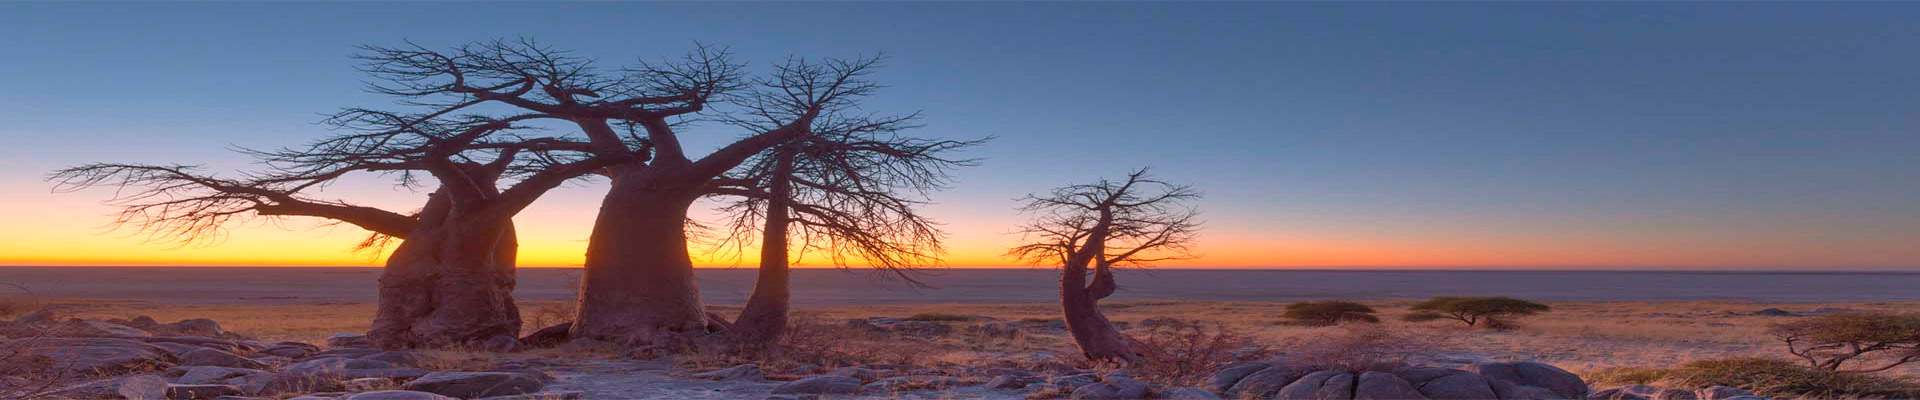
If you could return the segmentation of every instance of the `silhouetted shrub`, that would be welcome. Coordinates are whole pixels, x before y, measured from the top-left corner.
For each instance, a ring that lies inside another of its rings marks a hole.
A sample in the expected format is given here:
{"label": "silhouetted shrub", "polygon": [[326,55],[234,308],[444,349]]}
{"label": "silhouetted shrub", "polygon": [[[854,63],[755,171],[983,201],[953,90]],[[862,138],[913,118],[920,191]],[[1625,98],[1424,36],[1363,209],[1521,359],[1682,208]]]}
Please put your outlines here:
{"label": "silhouetted shrub", "polygon": [[1290,304],[1282,316],[1299,324],[1313,326],[1329,326],[1344,322],[1359,322],[1376,323],[1381,320],[1372,314],[1376,312],[1373,308],[1359,303],[1344,301],[1319,301],[1315,302],[1301,302]]}
{"label": "silhouetted shrub", "polygon": [[1437,297],[1417,304],[1412,307],[1416,312],[1405,317],[1406,321],[1417,322],[1447,319],[1459,320],[1469,326],[1485,326],[1498,329],[1509,327],[1513,319],[1551,311],[1548,305],[1525,300],[1502,296],[1494,297]]}
{"label": "silhouetted shrub", "polygon": [[[1806,361],[1810,367],[1839,372],[1866,372],[1883,371],[1920,359],[1920,316],[1885,313],[1846,313],[1825,315],[1775,325],[1768,331],[1787,346],[1788,352]],[[1870,359],[1874,361],[1870,366],[1853,369],[1842,369],[1848,362]]]}
{"label": "silhouetted shrub", "polygon": [[921,313],[910,316],[905,319],[916,321],[941,322],[957,322],[972,321],[974,317],[965,315],[942,313],[933,312],[931,313]]}
{"label": "silhouetted shrub", "polygon": [[1627,367],[1604,370],[1587,375],[1588,379],[1598,385],[1647,384],[1663,387],[1684,388],[1702,388],[1717,385],[1746,389],[1760,396],[1777,398],[1911,398],[1920,392],[1913,384],[1898,380],[1861,374],[1840,373],[1801,365],[1787,360],[1764,358],[1737,358],[1731,359],[1693,361],[1674,368],[1649,368]]}

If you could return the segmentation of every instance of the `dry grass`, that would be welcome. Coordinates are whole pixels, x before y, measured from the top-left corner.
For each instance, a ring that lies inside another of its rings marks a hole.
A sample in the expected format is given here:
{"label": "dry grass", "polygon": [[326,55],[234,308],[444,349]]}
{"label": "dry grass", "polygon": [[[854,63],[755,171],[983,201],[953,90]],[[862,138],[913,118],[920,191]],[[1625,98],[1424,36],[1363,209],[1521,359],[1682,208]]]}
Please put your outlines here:
{"label": "dry grass", "polygon": [[[1470,329],[1440,322],[1416,323],[1399,322],[1412,301],[1362,302],[1376,309],[1389,329],[1424,340],[1435,351],[1469,352],[1498,359],[1535,358],[1584,373],[1615,367],[1664,367],[1700,360],[1784,355],[1783,348],[1765,332],[1769,325],[1795,318],[1751,315],[1753,311],[1770,308],[1800,311],[1826,307],[1863,311],[1905,311],[1920,307],[1920,302],[1777,304],[1739,302],[1552,302],[1553,312],[1518,320],[1519,328],[1508,331]],[[127,302],[61,300],[52,302],[68,308],[70,315],[108,318],[147,315],[163,321],[202,317],[218,320],[225,328],[268,340],[318,341],[334,333],[365,331],[374,309],[371,304],[221,305],[161,305]],[[1133,301],[1103,304],[1106,314],[1117,322],[1137,323],[1145,318],[1164,317],[1215,322],[1282,351],[1341,334],[1343,328],[1296,326],[1283,318],[1287,302]],[[935,304],[808,308],[796,311],[796,318],[829,321],[875,316],[910,317],[924,314],[925,319],[950,320],[973,316],[1036,322],[1058,319],[1058,305],[1042,303],[1011,304]],[[927,362],[964,365],[992,362],[1012,353],[1047,351],[1070,356],[1072,343],[1060,335],[1029,335],[1013,339],[969,336],[962,328],[950,337],[934,339],[921,345],[943,349],[936,354],[921,354]],[[522,306],[529,330],[560,322],[569,311],[565,303],[533,302]],[[1891,372],[1897,376],[1920,376],[1920,367],[1906,366]],[[557,355],[568,353],[585,357],[591,352],[553,350]],[[715,306],[723,315],[738,307]],[[962,327],[965,322],[938,322]]]}

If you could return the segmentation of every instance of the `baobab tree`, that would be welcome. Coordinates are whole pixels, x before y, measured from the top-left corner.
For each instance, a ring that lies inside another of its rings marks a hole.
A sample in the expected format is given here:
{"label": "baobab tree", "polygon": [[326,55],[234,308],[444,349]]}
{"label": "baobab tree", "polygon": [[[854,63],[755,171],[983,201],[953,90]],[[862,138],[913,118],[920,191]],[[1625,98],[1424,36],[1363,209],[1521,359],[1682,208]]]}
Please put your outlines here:
{"label": "baobab tree", "polygon": [[1105,180],[1056,188],[1046,194],[1031,194],[1022,199],[1020,210],[1034,217],[1020,228],[1025,243],[1010,250],[1008,254],[1035,265],[1060,265],[1060,295],[1066,324],[1077,345],[1088,359],[1133,363],[1141,357],[1132,347],[1132,339],[1120,332],[1099,310],[1098,301],[1114,294],[1119,289],[1112,270],[1118,267],[1145,267],[1163,261],[1195,258],[1192,247],[1200,226],[1197,209],[1188,204],[1200,198],[1202,194],[1190,186],[1173,184],[1151,178],[1146,169],[1139,169],[1120,180]]}
{"label": "baobab tree", "polygon": [[[830,116],[816,119],[809,132],[761,153],[725,178],[717,180],[711,195],[731,201],[720,209],[727,218],[728,233],[719,247],[741,248],[758,236],[760,257],[756,282],[744,309],[725,333],[737,345],[766,346],[786,330],[790,306],[790,263],[811,254],[822,255],[832,265],[845,266],[856,261],[915,284],[911,272],[918,267],[939,265],[944,234],[934,221],[916,211],[931,191],[947,185],[951,168],[976,164],[975,160],[954,158],[948,154],[984,141],[933,140],[901,136],[900,131],[914,127],[914,117]],[[773,110],[763,107],[782,107],[776,103],[756,101],[745,106],[750,117],[730,122],[760,131],[785,119],[779,114],[801,112],[797,109]]]}
{"label": "baobab tree", "polygon": [[[174,165],[90,164],[57,171],[53,176],[63,191],[106,185],[122,189],[111,202],[122,209],[116,222],[161,237],[191,242],[216,237],[223,227],[258,217],[313,216],[352,224],[374,232],[363,246],[376,246],[391,238],[403,239],[386,261],[380,283],[378,311],[370,335],[378,345],[391,348],[473,345],[502,350],[514,348],[521,323],[513,297],[516,243],[510,218],[547,191],[574,177],[638,156],[634,154],[592,157],[567,155],[584,144],[553,138],[524,139],[512,135],[517,123],[540,118],[532,114],[497,118],[472,115],[450,118],[440,114],[405,114],[348,108],[327,121],[349,132],[315,142],[305,148],[247,152],[269,165],[269,170],[231,179],[198,173],[193,167]],[[306,193],[357,172],[397,174],[403,184],[416,184],[415,174],[428,174],[438,185],[419,212],[404,214],[332,200],[316,200]],[[514,181],[508,188],[499,187],[504,177]]]}
{"label": "baobab tree", "polygon": [[[701,46],[684,58],[667,62],[641,62],[613,73],[596,70],[591,61],[524,40],[470,44],[445,53],[421,48],[369,48],[369,69],[390,78],[388,91],[442,107],[485,103],[559,119],[577,126],[588,138],[590,154],[629,154],[645,138],[647,156],[604,168],[600,173],[612,180],[589,239],[581,294],[570,336],[638,345],[667,343],[712,329],[694,281],[686,231],[688,211],[724,174],[766,150],[808,133],[823,116],[854,112],[859,101],[880,87],[866,78],[878,64],[878,58],[813,61],[795,58],[776,65],[763,77],[749,79],[725,50]],[[742,132],[743,136],[696,159],[682,145],[681,130],[711,104],[750,86],[773,96],[748,96],[746,101],[771,103],[763,109],[780,111],[763,115],[779,121]],[[615,127],[631,127],[623,137]]]}

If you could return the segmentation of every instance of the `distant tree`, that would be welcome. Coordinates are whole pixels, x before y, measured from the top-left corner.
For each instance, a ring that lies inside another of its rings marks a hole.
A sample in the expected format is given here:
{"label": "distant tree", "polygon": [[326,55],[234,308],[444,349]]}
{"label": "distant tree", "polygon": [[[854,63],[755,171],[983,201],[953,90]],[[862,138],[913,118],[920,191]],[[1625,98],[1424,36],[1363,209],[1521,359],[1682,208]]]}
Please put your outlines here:
{"label": "distant tree", "polygon": [[1504,328],[1513,319],[1551,311],[1550,306],[1535,302],[1503,296],[1495,297],[1438,297],[1416,304],[1411,308],[1416,312],[1405,317],[1407,321],[1418,322],[1445,319],[1459,320],[1469,326],[1486,326],[1496,328]]}
{"label": "distant tree", "polygon": [[[1823,315],[1775,325],[1768,331],[1788,347],[1788,352],[1805,360],[1810,366],[1830,371],[1852,373],[1885,371],[1920,359],[1920,316],[1886,313],[1868,312]],[[1843,369],[1849,362],[1869,360],[1878,360],[1877,366],[1854,369]],[[1883,357],[1871,357],[1880,354],[1888,354]]]}
{"label": "distant tree", "polygon": [[1329,326],[1344,322],[1360,322],[1375,323],[1380,322],[1379,318],[1373,315],[1376,311],[1368,306],[1354,302],[1342,301],[1318,301],[1314,302],[1301,302],[1290,304],[1282,316],[1304,325],[1315,326]]}
{"label": "distant tree", "polygon": [[1201,193],[1189,186],[1173,184],[1151,178],[1145,168],[1130,172],[1123,180],[1106,180],[1057,188],[1044,195],[1027,195],[1020,210],[1035,216],[1021,230],[1025,244],[1011,249],[1008,254],[1030,263],[1061,265],[1060,287],[1065,321],[1075,341],[1088,359],[1134,363],[1142,358],[1132,347],[1133,340],[1120,332],[1099,310],[1097,302],[1115,293],[1118,287],[1113,274],[1114,268],[1122,266],[1147,266],[1162,261],[1194,258],[1191,248],[1200,228],[1199,211],[1187,204],[1201,198]]}

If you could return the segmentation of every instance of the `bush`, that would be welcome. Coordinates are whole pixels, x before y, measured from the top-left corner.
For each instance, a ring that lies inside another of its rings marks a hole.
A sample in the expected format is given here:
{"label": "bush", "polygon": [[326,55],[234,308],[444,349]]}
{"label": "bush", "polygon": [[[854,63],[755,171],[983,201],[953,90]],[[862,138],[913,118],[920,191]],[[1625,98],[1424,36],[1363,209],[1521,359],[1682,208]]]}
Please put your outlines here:
{"label": "bush", "polygon": [[1380,322],[1379,318],[1373,315],[1375,309],[1362,304],[1344,301],[1321,301],[1317,302],[1302,302],[1290,304],[1282,316],[1299,324],[1311,326],[1329,326],[1344,322],[1360,322],[1375,323]]}
{"label": "bush", "polygon": [[1909,383],[1898,380],[1859,374],[1845,374],[1801,365],[1787,360],[1764,358],[1737,358],[1730,359],[1694,361],[1674,368],[1662,369],[1627,367],[1604,370],[1587,376],[1596,384],[1649,384],[1664,387],[1699,388],[1720,385],[1749,390],[1760,396],[1776,398],[1908,398],[1920,394],[1920,389]]}
{"label": "bush", "polygon": [[905,319],[915,321],[940,322],[964,322],[974,320],[973,316],[955,314],[941,313],[933,312],[935,313],[921,313],[910,316]]}
{"label": "bush", "polygon": [[1469,326],[1485,326],[1493,328],[1504,328],[1509,327],[1513,319],[1551,311],[1549,306],[1535,302],[1503,296],[1494,297],[1438,297],[1416,304],[1411,308],[1417,312],[1406,316],[1405,321],[1418,322],[1447,319],[1459,320]]}
{"label": "bush", "polygon": [[[1868,372],[1883,371],[1920,359],[1920,316],[1885,313],[1848,313],[1818,316],[1775,325],[1769,331],[1787,346],[1788,352],[1806,361],[1811,367],[1840,372]],[[1849,362],[1890,352],[1890,357],[1879,357],[1880,362],[1859,369],[1842,369]]]}
{"label": "bush", "polygon": [[1128,367],[1140,378],[1175,386],[1191,386],[1206,374],[1218,368],[1234,363],[1264,359],[1272,355],[1270,350],[1253,339],[1220,325],[1168,319],[1168,321],[1152,326],[1142,335],[1135,336],[1132,349],[1142,355],[1140,362]]}

